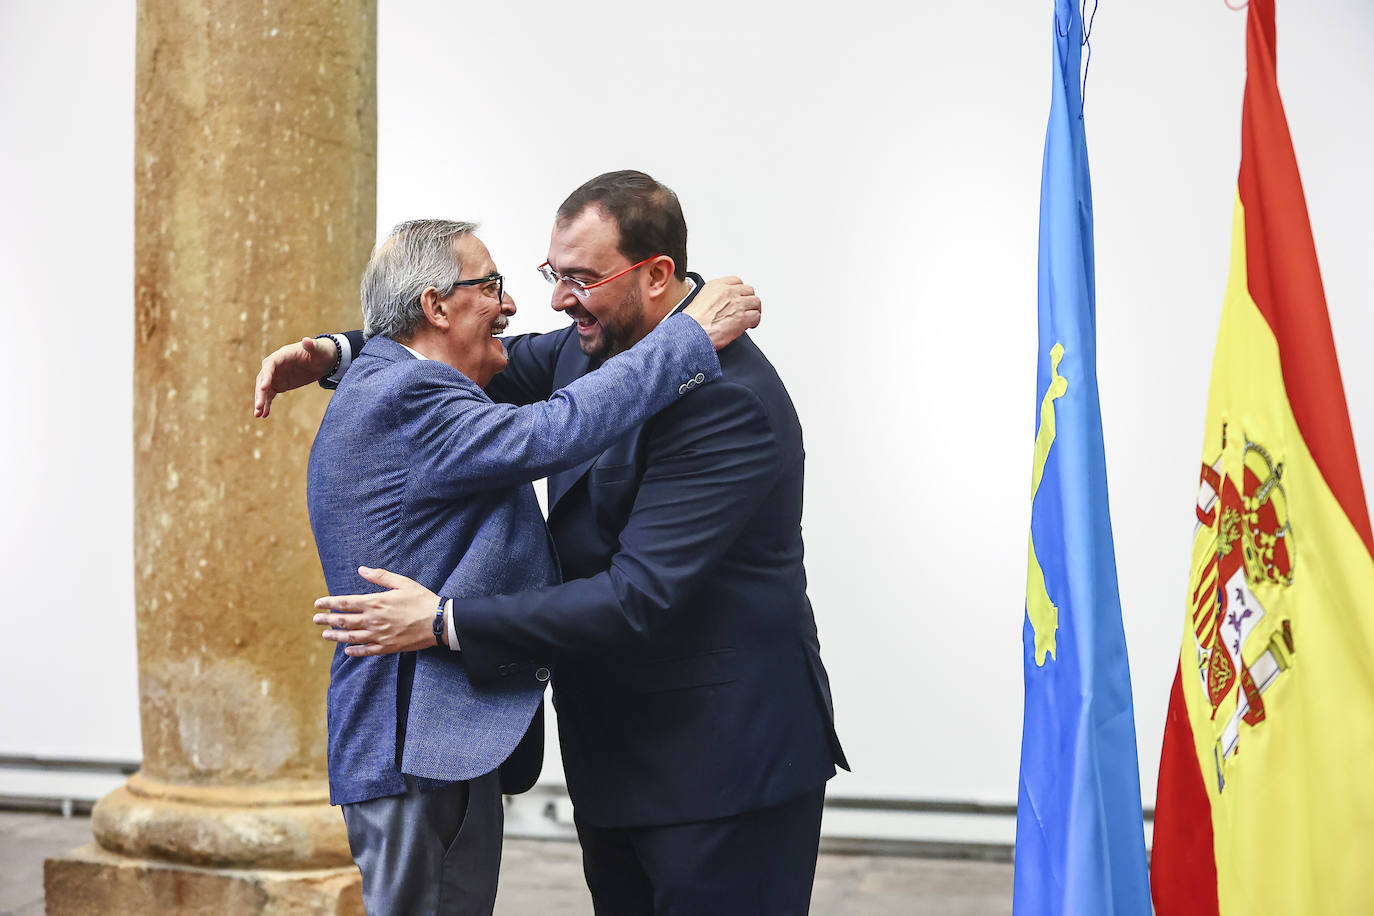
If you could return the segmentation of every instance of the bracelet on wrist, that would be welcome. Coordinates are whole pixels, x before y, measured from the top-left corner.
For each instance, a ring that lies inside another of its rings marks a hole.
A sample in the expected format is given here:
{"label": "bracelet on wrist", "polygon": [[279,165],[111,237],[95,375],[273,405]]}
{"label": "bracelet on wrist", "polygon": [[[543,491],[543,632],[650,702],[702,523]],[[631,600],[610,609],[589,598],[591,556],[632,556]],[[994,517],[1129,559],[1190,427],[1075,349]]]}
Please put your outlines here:
{"label": "bracelet on wrist", "polygon": [[331,378],[338,370],[341,364],[342,358],[342,345],[338,338],[333,334],[324,334],[316,335],[315,339],[323,339],[327,338],[334,343],[336,354],[334,361],[330,369],[321,377],[321,381]]}

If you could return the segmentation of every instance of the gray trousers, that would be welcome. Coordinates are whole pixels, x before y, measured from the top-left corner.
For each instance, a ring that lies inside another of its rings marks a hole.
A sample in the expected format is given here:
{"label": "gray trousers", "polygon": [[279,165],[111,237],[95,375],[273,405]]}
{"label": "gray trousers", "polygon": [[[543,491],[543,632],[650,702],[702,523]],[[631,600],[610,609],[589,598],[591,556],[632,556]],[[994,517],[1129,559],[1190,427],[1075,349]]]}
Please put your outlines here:
{"label": "gray trousers", "polygon": [[497,891],[504,821],[498,772],[493,772],[476,779],[422,792],[413,776],[405,776],[407,793],[342,805],[351,851],[362,875],[364,905],[368,916],[439,914],[446,916],[491,916]]}

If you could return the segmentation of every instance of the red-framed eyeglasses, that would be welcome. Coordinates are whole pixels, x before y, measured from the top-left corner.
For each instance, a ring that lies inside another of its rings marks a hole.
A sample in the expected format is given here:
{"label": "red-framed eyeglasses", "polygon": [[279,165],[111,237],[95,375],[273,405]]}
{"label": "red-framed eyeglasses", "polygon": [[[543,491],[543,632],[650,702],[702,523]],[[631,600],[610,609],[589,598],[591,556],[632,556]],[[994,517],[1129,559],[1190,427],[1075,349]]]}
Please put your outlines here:
{"label": "red-framed eyeglasses", "polygon": [[548,261],[543,262],[536,270],[551,284],[555,285],[562,281],[571,293],[584,303],[589,297],[590,291],[614,280],[661,256],[656,254],[642,260],[616,273],[591,283],[586,283],[578,279],[561,274],[549,265]]}

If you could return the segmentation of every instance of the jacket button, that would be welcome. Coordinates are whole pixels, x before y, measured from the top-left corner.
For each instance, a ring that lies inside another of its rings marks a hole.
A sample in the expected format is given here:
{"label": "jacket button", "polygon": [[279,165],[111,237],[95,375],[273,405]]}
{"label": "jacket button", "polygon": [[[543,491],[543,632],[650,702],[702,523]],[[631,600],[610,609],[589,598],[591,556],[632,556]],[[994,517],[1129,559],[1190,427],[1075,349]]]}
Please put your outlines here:
{"label": "jacket button", "polygon": [[535,672],[535,679],[541,682],[547,682],[550,677],[549,668],[540,666]]}
{"label": "jacket button", "polygon": [[684,384],[679,386],[678,392],[680,395],[686,393],[688,389],[686,384]]}
{"label": "jacket button", "polygon": [[508,666],[502,663],[497,670],[499,675],[505,677],[508,673]]}
{"label": "jacket button", "polygon": [[705,377],[703,373],[698,373],[695,377],[695,381],[698,383],[702,383],[705,381]]}

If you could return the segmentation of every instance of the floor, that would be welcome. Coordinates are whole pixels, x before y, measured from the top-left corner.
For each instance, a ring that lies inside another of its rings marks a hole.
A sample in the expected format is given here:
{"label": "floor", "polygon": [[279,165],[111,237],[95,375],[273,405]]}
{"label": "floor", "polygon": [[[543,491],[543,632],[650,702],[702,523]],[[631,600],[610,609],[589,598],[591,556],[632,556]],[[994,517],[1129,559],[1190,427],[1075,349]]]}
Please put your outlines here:
{"label": "floor", "polygon": [[[817,916],[907,916],[914,914],[945,914],[949,916],[979,916],[1011,913],[1012,873],[1011,865],[957,860],[824,853],[819,860],[811,912]],[[577,845],[566,841],[510,840],[505,843],[501,888],[496,909],[497,916],[590,916],[592,909],[583,883]],[[43,913],[42,860],[91,841],[89,818],[35,813],[0,812],[0,916],[33,916]]]}

